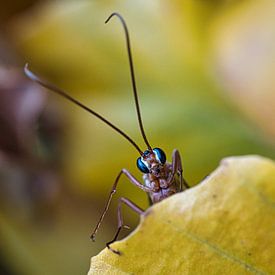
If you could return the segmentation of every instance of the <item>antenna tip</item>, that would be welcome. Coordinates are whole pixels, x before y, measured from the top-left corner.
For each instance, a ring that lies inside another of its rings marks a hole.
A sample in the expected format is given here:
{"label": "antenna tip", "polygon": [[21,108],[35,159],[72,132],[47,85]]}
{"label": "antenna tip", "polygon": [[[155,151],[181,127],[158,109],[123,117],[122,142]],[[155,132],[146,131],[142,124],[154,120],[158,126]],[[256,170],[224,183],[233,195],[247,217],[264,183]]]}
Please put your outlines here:
{"label": "antenna tip", "polygon": [[94,243],[95,241],[95,234],[93,233],[90,237],[90,238]]}
{"label": "antenna tip", "polygon": [[29,71],[28,68],[29,64],[27,63],[25,63],[24,70],[25,74],[26,73]]}
{"label": "antenna tip", "polygon": [[31,72],[29,68],[29,64],[27,62],[24,67],[24,72],[26,76],[30,79],[34,81],[38,81],[38,77],[33,73]]}
{"label": "antenna tip", "polygon": [[109,22],[110,19],[114,16],[116,16],[120,18],[121,20],[122,18],[122,17],[118,12],[114,12],[106,19],[105,24]]}
{"label": "antenna tip", "polygon": [[32,75],[32,74],[30,70],[29,69],[29,65],[27,62],[24,67],[24,72],[27,77],[31,78],[33,77],[31,77]]}

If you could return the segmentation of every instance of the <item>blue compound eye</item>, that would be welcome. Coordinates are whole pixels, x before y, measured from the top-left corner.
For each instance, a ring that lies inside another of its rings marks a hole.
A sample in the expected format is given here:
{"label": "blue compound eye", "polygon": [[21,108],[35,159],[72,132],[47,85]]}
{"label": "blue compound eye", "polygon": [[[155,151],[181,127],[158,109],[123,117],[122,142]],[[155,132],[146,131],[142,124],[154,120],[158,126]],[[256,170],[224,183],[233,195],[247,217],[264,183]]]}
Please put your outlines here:
{"label": "blue compound eye", "polygon": [[146,156],[150,155],[150,151],[148,150],[146,150],[143,154],[144,157],[148,157]]}
{"label": "blue compound eye", "polygon": [[142,173],[149,173],[149,169],[148,168],[142,160],[140,156],[137,160],[137,166]]}
{"label": "blue compound eye", "polygon": [[166,160],[166,156],[164,152],[159,148],[154,148],[153,151],[155,154],[156,158],[160,163],[165,164]]}

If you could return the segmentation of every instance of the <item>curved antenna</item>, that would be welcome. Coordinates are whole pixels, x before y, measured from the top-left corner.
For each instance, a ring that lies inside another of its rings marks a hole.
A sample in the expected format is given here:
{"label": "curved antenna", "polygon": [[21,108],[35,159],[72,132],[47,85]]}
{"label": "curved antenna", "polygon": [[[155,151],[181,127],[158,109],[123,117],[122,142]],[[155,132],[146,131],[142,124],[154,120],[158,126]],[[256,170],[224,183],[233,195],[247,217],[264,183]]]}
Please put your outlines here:
{"label": "curved antenna", "polygon": [[130,69],[132,84],[134,95],[135,102],[138,119],[140,129],[144,140],[149,150],[153,150],[152,149],[146,137],[145,132],[143,126],[140,109],[138,99],[136,84],[135,78],[134,69],[131,51],[130,43],[130,39],[128,29],[126,23],[124,19],[119,13],[115,12],[109,16],[105,22],[106,23],[110,22],[109,21],[113,16],[117,16],[120,20],[123,26],[125,33],[126,41],[126,45],[128,54]]}
{"label": "curved antenna", "polygon": [[28,67],[28,63],[26,63],[24,69],[26,76],[35,82],[48,89],[62,96],[68,100],[72,102],[88,112],[95,116],[108,125],[125,138],[136,148],[141,155],[143,155],[143,152],[139,147],[130,137],[117,127],[102,116],[83,104],[69,95],[64,91],[50,83],[47,82],[41,79],[31,71],[30,71]]}

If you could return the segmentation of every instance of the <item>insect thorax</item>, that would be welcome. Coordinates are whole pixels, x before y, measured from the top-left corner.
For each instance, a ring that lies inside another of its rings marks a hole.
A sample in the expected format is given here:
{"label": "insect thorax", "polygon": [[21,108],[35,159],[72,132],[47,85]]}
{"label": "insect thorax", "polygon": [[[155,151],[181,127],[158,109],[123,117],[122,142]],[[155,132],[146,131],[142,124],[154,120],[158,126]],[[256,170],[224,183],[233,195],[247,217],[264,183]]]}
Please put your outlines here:
{"label": "insect thorax", "polygon": [[149,201],[153,204],[158,202],[180,191],[180,180],[177,174],[175,175],[173,180],[169,186],[168,183],[168,179],[169,179],[172,172],[172,166],[170,163],[166,163],[163,168],[164,170],[164,175],[161,177],[157,178],[150,174],[145,174],[143,175],[144,185],[147,187],[152,188],[155,190],[152,192],[148,193],[149,199]]}

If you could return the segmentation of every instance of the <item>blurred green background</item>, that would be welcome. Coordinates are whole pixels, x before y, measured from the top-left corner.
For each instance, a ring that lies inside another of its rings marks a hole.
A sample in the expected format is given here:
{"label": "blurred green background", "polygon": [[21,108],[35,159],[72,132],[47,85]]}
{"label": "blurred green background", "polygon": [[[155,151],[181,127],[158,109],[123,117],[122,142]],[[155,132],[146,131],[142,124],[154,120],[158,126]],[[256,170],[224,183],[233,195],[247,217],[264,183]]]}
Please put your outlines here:
{"label": "blurred green background", "polygon": [[[31,69],[48,80],[67,90],[72,95],[103,115],[130,135],[145,150],[137,124],[122,26],[116,18],[107,25],[103,22],[114,11],[120,12],[126,20],[130,31],[140,103],[146,132],[152,146],[164,149],[170,162],[172,150],[176,147],[181,152],[185,177],[191,185],[195,185],[217,167],[222,158],[234,155],[259,154],[271,158],[275,157],[275,45],[275,6],[273,0],[253,1],[202,1],[198,0],[178,1],[30,1],[3,2],[0,14],[0,197],[0,274],[84,274],[88,271],[90,257],[97,254],[113,236],[116,230],[116,199],[112,203],[111,208],[98,234],[97,242],[91,243],[89,236],[98,219],[114,180],[121,168],[128,168],[136,177],[142,178],[136,167],[137,152],[131,145],[103,123],[65,100],[43,90],[24,76],[22,68],[27,61]],[[146,194],[135,188],[123,177],[116,198],[123,195],[131,199],[144,208],[148,207]],[[138,222],[137,215],[124,208],[125,222],[134,229]]]}

